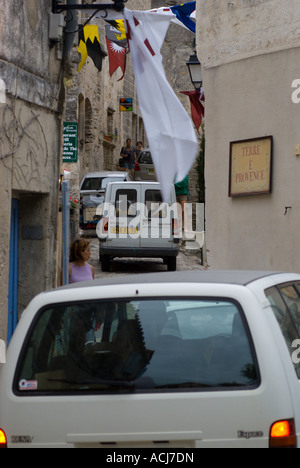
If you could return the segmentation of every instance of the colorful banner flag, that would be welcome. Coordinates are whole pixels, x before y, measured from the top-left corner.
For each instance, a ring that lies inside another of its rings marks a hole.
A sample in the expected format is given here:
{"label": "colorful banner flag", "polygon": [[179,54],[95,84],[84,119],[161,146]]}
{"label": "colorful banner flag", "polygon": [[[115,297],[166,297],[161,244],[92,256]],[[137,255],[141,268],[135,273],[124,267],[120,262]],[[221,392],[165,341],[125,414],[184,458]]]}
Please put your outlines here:
{"label": "colorful banner flag", "polygon": [[173,17],[171,20],[172,22],[184,27],[188,29],[194,33],[196,32],[196,22],[191,18],[194,18],[196,13],[196,2],[195,1],[171,7],[162,7],[150,10],[150,11],[154,13],[167,14],[173,13]]}
{"label": "colorful banner flag", "polygon": [[192,167],[198,151],[198,143],[192,121],[168,82],[164,70],[160,50],[164,41],[173,13],[165,14],[136,11],[125,9],[124,13],[127,29],[127,36],[133,64],[139,103],[147,134],[158,180],[161,184],[164,201],[168,202],[174,180],[183,180]]}
{"label": "colorful banner flag", "polygon": [[181,4],[176,6],[170,7],[172,11],[176,16],[178,20],[182,22],[188,29],[194,33],[196,33],[196,22],[191,19],[191,15],[196,11],[196,1],[195,1],[183,4]]}
{"label": "colorful banner flag", "polygon": [[191,106],[192,119],[198,131],[202,123],[202,120],[205,115],[205,110],[204,106],[201,101],[205,101],[203,90],[201,89],[202,90],[186,91],[181,91],[180,93],[188,96],[190,100]]}
{"label": "colorful banner flag", "polygon": [[103,54],[100,42],[98,26],[94,25],[87,25],[80,29],[79,34],[79,44],[78,51],[81,55],[81,61],[79,65],[79,73],[86,62],[88,56],[91,57],[97,69],[100,71],[102,70],[102,62]]}
{"label": "colorful banner flag", "polygon": [[107,21],[110,24],[106,26],[106,35],[110,41],[114,42],[120,46],[125,48],[126,46],[127,48],[127,39],[125,27],[124,18],[123,20]]}
{"label": "colorful banner flag", "polygon": [[119,67],[123,71],[123,76],[117,81],[121,81],[124,77],[126,68],[126,49],[122,47],[121,47],[116,43],[112,41],[107,37],[106,36],[107,47],[109,59],[109,72],[111,77]]}

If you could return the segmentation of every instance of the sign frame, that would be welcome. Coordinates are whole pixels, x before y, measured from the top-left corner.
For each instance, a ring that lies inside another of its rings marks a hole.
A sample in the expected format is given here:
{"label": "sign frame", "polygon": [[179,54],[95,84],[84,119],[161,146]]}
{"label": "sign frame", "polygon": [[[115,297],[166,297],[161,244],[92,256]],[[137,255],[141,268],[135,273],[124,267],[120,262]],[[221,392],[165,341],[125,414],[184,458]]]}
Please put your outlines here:
{"label": "sign frame", "polygon": [[264,136],[261,137],[230,142],[229,184],[228,196],[233,198],[236,197],[272,194],[272,179],[273,157],[273,136]]}
{"label": "sign frame", "polygon": [[133,112],[133,98],[120,98],[120,112]]}
{"label": "sign frame", "polygon": [[79,126],[78,122],[64,122],[63,125],[63,163],[78,163],[78,144]]}

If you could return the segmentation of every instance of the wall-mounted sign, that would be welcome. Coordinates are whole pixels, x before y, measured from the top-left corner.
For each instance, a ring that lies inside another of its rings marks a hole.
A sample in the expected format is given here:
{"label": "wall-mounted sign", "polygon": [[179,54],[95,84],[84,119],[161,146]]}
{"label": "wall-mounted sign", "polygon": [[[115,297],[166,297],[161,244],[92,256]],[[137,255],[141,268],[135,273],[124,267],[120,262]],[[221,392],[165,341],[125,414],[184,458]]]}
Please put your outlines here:
{"label": "wall-mounted sign", "polygon": [[273,140],[272,136],[233,142],[230,143],[230,163],[229,186],[229,196],[234,197],[250,195],[267,194],[271,193],[272,187],[272,160]]}
{"label": "wall-mounted sign", "polygon": [[132,112],[133,110],[133,99],[131,98],[121,98],[120,101],[120,111],[123,112]]}
{"label": "wall-mounted sign", "polygon": [[64,122],[63,127],[63,163],[74,163],[78,162],[78,122]]}

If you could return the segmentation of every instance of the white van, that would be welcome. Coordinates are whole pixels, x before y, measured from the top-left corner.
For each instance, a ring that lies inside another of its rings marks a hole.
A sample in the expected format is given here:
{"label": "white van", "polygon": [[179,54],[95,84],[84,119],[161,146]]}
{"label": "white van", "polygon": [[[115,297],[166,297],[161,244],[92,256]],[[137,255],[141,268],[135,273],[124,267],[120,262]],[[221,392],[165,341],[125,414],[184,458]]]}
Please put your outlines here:
{"label": "white van", "polygon": [[79,448],[132,449],[152,448],[151,453],[143,452],[142,461],[157,449],[163,453],[174,453],[174,449],[213,448],[295,448],[300,445],[300,275],[269,272],[250,272],[187,271],[183,272],[134,275],[76,284],[41,294],[32,301],[24,312],[6,353],[0,348],[0,447],[19,448],[60,447]]}
{"label": "white van", "polygon": [[97,232],[100,242],[99,253],[103,271],[110,271],[110,261],[116,257],[135,257],[162,258],[167,265],[169,271],[175,271],[178,252],[179,237],[177,229],[178,217],[175,189],[173,186],[168,204],[162,202],[161,187],[159,183],[151,182],[114,182],[107,185],[104,204],[100,209],[102,218],[97,227]]}
{"label": "white van", "polygon": [[126,172],[112,172],[107,171],[103,172],[92,172],[85,174],[80,185],[80,226],[82,230],[95,230],[99,220],[97,219],[96,212],[98,206],[103,203],[106,187],[109,182],[121,182],[131,180]]}

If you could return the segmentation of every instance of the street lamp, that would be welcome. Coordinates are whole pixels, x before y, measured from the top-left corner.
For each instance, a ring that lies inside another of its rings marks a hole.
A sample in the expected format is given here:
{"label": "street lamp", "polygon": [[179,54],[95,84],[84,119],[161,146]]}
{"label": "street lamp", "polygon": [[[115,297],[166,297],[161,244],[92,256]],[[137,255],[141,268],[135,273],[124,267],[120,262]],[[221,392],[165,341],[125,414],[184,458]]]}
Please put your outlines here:
{"label": "street lamp", "polygon": [[202,86],[202,69],[201,64],[198,59],[196,51],[190,56],[190,57],[187,63],[186,64],[189,70],[190,77],[193,84],[196,90],[200,90]]}

